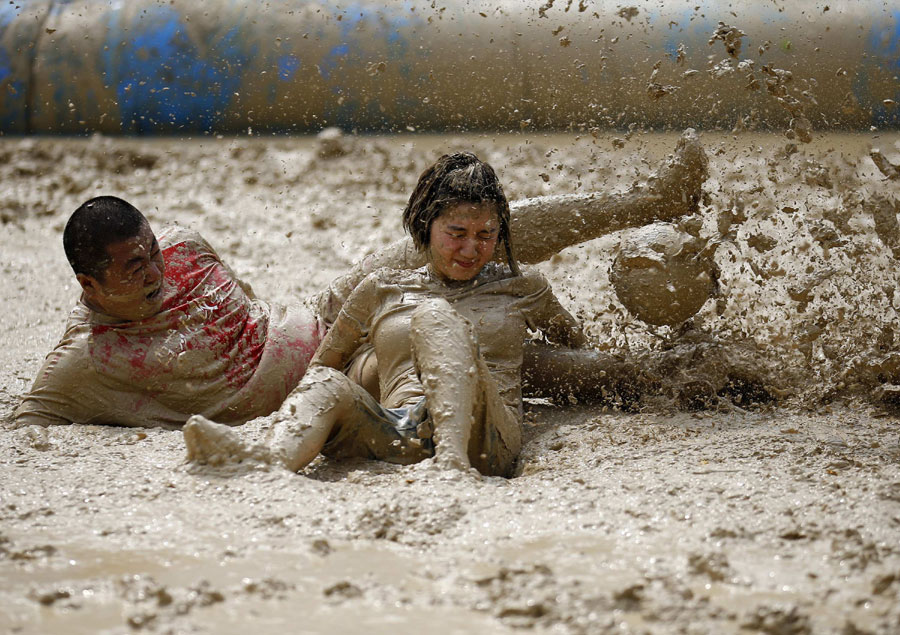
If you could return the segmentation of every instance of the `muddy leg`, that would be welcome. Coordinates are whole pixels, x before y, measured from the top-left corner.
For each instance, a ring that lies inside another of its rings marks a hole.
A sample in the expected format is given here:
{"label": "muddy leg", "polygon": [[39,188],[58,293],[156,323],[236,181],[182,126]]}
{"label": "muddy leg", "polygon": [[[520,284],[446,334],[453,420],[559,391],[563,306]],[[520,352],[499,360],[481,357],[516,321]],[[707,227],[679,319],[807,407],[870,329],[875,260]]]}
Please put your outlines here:
{"label": "muddy leg", "polygon": [[542,262],[565,248],[621,229],[639,226],[658,220],[667,220],[697,211],[702,185],[708,174],[708,160],[694,130],[689,128],[682,135],[673,154],[657,171],[645,187],[636,187],[624,194],[591,193],[541,197],[512,202],[511,232],[516,256],[524,263]]}
{"label": "muddy leg", "polygon": [[431,452],[417,439],[403,436],[389,419],[380,405],[365,390],[339,371],[325,367],[315,367],[310,371],[279,412],[281,418],[274,427],[271,437],[272,451],[280,464],[293,471],[303,468],[320,453],[337,459],[354,457],[381,460],[399,464],[411,464],[429,457]]}
{"label": "muddy leg", "polygon": [[308,371],[298,388],[292,393],[279,411],[279,420],[273,429],[271,443],[273,453],[281,464],[291,471],[296,471],[310,463],[320,452],[337,426],[343,425],[352,426],[356,424],[359,411],[356,407],[357,387],[343,374],[336,370],[325,367],[315,367]]}
{"label": "muddy leg", "polygon": [[334,427],[343,416],[354,412],[354,394],[351,382],[342,374],[330,368],[316,367],[310,369],[300,384],[275,414],[271,415],[273,422],[270,445],[266,446],[251,444],[243,439],[238,430],[212,422],[200,416],[191,417],[183,429],[188,461],[213,465],[233,464],[248,460],[282,466],[292,471],[298,470],[313,460],[325,444]]}
{"label": "muddy leg", "polygon": [[187,450],[186,461],[217,466],[237,464],[246,460],[264,463],[272,463],[272,458],[268,448],[251,444],[243,440],[238,430],[228,426],[215,423],[199,415],[194,415],[186,423],[182,429]]}
{"label": "muddy leg", "polygon": [[495,381],[480,355],[476,361],[484,404],[484,411],[476,414],[476,421],[470,440],[468,451],[471,464],[483,475],[511,477],[521,449],[521,422],[518,417],[518,413],[514,414],[505,405]]}
{"label": "muddy leg", "polygon": [[454,311],[446,301],[438,299],[425,302],[416,309],[411,321],[412,346],[415,363],[425,391],[428,411],[434,425],[435,461],[442,467],[466,469],[471,466],[467,452],[476,407],[479,399],[475,365],[476,351],[472,326]]}
{"label": "muddy leg", "polygon": [[434,426],[435,459],[440,466],[464,469],[486,462],[481,457],[487,435],[494,435],[489,441],[497,441],[498,452],[517,456],[521,443],[521,433],[516,422],[502,417],[490,422],[497,430],[473,430],[477,416],[482,424],[486,402],[486,392],[497,390],[480,358],[471,324],[463,318],[444,300],[431,300],[418,307],[411,321],[412,344],[415,363],[425,390],[427,407]]}

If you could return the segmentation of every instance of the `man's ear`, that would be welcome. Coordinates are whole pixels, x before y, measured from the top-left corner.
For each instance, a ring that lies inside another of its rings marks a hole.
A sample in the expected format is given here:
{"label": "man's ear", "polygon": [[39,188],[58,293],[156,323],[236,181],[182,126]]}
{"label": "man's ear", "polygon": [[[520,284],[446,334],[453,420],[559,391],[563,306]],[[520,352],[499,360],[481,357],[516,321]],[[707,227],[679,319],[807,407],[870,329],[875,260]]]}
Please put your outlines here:
{"label": "man's ear", "polygon": [[76,278],[84,293],[86,298],[91,299],[96,296],[100,288],[100,285],[94,277],[81,273],[76,274]]}

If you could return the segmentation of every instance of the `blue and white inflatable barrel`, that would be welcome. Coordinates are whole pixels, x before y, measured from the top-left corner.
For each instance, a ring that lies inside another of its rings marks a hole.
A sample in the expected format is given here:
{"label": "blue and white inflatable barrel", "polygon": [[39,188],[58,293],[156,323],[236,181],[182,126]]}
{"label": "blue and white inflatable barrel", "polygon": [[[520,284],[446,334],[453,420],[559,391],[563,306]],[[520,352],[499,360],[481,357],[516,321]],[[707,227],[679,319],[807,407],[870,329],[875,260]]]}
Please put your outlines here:
{"label": "blue and white inflatable barrel", "polygon": [[604,0],[558,0],[551,2],[452,0],[255,1],[245,0],[24,0],[0,5],[0,133],[122,133],[127,134],[262,131],[312,132],[327,126],[378,131],[598,127],[638,125],[662,128],[691,126],[732,128],[738,120],[759,126],[781,126],[799,112],[815,127],[860,129],[900,124],[900,7],[879,1],[770,3],[751,0],[636,3],[630,7]]}

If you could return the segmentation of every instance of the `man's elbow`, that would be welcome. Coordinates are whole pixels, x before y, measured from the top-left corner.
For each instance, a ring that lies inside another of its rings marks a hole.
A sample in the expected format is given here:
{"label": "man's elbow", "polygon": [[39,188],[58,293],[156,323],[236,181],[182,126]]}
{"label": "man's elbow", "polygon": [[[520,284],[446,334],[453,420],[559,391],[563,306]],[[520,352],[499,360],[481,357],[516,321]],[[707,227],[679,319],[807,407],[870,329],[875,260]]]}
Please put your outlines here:
{"label": "man's elbow", "polygon": [[53,425],[61,425],[70,424],[71,422],[65,419],[39,413],[30,412],[16,413],[12,420],[12,429],[18,429],[33,426],[47,427]]}

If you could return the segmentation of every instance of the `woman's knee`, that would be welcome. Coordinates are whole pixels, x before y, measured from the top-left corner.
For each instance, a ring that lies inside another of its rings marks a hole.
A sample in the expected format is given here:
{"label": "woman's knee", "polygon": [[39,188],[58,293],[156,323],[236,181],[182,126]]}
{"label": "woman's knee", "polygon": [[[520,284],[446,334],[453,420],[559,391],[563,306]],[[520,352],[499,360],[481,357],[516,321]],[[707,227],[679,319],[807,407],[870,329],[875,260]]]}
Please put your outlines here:
{"label": "woman's knee", "polygon": [[318,409],[330,409],[343,405],[351,405],[353,401],[353,383],[346,375],[339,371],[329,367],[316,366],[309,369],[298,386],[287,399],[285,405],[291,414],[296,414],[296,408],[302,404],[306,407],[313,406]]}
{"label": "woman's knee", "polygon": [[475,345],[475,339],[474,330],[470,322],[462,316],[445,300],[441,298],[434,298],[423,302],[417,307],[411,318],[411,333],[414,349],[421,349],[426,348],[447,351],[469,348]]}
{"label": "woman's knee", "polygon": [[455,322],[462,319],[448,301],[442,298],[431,298],[424,301],[415,308],[411,320],[411,324],[413,328],[427,328],[446,324],[448,321]]}

